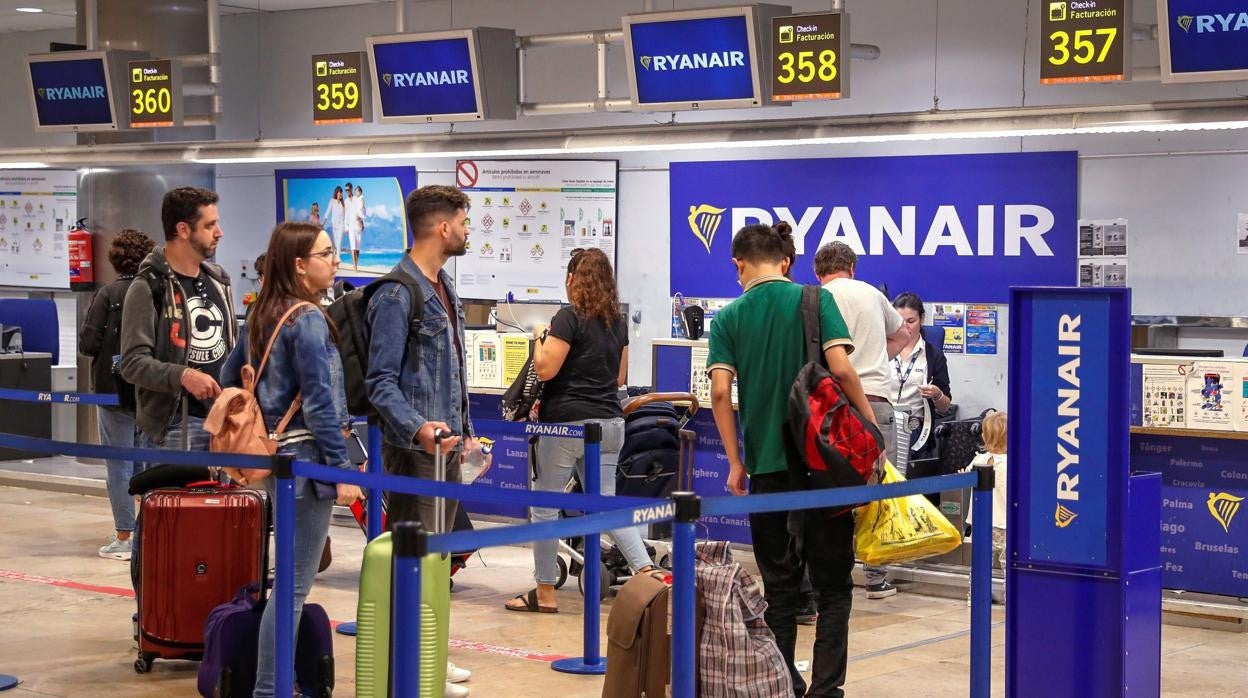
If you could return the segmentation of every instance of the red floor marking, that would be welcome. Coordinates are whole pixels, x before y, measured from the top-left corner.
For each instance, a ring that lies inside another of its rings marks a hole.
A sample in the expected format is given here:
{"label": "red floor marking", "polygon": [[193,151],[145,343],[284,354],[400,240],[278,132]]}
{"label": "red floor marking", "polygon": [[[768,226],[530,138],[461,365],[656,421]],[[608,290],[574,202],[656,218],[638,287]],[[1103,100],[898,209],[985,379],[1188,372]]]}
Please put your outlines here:
{"label": "red floor marking", "polygon": [[9,579],[65,588],[130,598],[135,596],[133,589],[80,583],[70,580],[28,574],[10,570],[0,570],[0,579]]}
{"label": "red floor marking", "polygon": [[[69,580],[0,569],[0,578],[122,597],[134,598],[133,589],[81,583]],[[546,663],[567,658],[566,656],[477,642],[455,639],[449,639],[449,646],[454,648],[512,658]],[[344,621],[331,620],[331,626],[335,628]]]}

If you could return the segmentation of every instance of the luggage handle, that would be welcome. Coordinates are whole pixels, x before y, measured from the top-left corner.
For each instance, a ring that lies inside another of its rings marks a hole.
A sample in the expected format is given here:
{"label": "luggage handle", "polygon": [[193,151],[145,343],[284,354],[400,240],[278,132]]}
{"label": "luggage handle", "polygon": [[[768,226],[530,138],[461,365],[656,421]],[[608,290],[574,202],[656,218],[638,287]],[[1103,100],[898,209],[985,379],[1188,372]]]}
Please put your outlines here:
{"label": "luggage handle", "polygon": [[667,392],[647,393],[631,400],[623,409],[625,417],[641,407],[656,402],[670,402],[674,404],[687,405],[687,414],[690,418],[697,414],[700,407],[697,397],[693,393]]}
{"label": "luggage handle", "polygon": [[[433,436],[435,447],[434,451],[435,481],[442,482],[446,481],[446,468],[442,453],[442,442],[448,435],[445,431],[439,428],[435,428]],[[445,499],[441,497],[434,497],[434,534],[444,533],[445,517]]]}

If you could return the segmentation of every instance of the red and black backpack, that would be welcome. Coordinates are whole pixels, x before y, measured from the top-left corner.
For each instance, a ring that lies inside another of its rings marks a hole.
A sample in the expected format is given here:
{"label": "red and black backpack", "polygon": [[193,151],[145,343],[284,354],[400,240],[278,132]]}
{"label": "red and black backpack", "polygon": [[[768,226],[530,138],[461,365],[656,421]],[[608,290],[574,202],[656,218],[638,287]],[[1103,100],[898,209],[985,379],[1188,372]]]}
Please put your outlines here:
{"label": "red and black backpack", "polygon": [[785,439],[786,447],[789,451],[789,473],[794,489],[817,489],[871,484],[877,480],[877,468],[884,449],[881,431],[851,405],[838,382],[826,367],[821,346],[820,299],[821,287],[807,286],[802,289],[801,308],[807,362],[797,374],[789,394]]}

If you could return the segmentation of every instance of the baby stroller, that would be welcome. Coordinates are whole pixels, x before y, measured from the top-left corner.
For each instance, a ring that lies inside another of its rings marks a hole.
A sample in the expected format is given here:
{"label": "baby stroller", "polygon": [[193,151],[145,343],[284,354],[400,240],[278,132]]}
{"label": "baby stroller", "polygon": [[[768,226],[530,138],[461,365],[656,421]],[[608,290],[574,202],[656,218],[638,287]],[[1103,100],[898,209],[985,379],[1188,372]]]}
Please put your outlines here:
{"label": "baby stroller", "polygon": [[[697,398],[689,393],[650,393],[624,400],[625,436],[616,471],[616,493],[620,496],[663,498],[678,490],[692,487],[692,456],[695,433],[685,428],[699,408]],[[631,571],[624,556],[618,548],[602,540],[602,549],[599,596],[605,598],[611,586],[621,584],[631,578]],[[584,561],[582,538],[559,542],[561,552],[568,553],[571,563],[558,559],[559,577],[556,587],[562,586],[569,573],[579,578]],[[647,553],[662,567],[670,568],[670,549],[656,559],[657,550],[650,540],[670,538],[670,523],[650,526],[646,544]],[[581,491],[578,479],[574,478],[568,491]],[[577,582],[583,595],[584,582]]]}

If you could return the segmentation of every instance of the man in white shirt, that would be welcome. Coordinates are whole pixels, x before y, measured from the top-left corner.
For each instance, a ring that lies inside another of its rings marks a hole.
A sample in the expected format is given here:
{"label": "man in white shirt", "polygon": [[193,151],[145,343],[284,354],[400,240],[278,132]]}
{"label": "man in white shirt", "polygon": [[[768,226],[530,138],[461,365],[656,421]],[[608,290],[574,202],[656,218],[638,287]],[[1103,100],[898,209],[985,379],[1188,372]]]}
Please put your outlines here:
{"label": "man in white shirt", "polygon": [[[834,297],[848,328],[856,349],[848,358],[859,376],[878,425],[883,435],[888,458],[895,463],[897,456],[897,439],[894,407],[889,398],[890,360],[909,339],[901,317],[885,295],[875,287],[854,278],[858,256],[850,246],[838,241],[822,246],[815,255],[814,268],[819,281]],[[886,580],[884,568],[864,567],[867,578],[867,596],[872,599],[885,598],[896,593],[896,588]]]}

